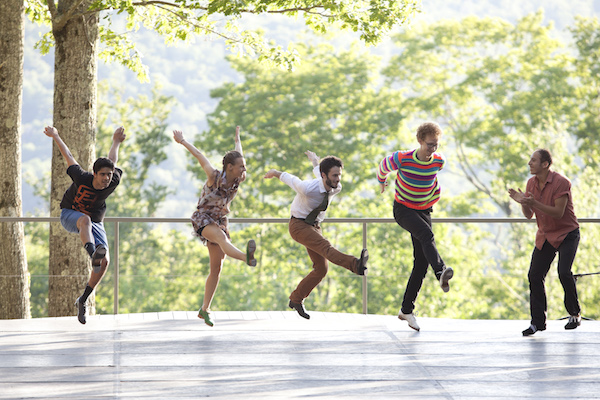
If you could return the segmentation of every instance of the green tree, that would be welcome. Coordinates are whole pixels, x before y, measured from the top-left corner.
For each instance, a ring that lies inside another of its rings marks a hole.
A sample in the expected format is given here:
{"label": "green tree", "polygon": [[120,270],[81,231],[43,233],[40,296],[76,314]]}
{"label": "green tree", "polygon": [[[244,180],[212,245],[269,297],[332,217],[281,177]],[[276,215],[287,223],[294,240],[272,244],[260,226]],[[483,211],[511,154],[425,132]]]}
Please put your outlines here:
{"label": "green tree", "polygon": [[[594,117],[593,96],[577,84],[585,81],[593,85],[588,74],[592,71],[597,53],[592,50],[597,29],[593,22],[580,22],[575,31],[578,36],[579,60],[575,63],[573,48],[554,38],[552,24],[544,25],[542,12],[525,16],[514,25],[500,19],[468,17],[460,21],[448,20],[403,32],[394,38],[400,51],[383,73],[387,76],[387,86],[401,92],[401,110],[415,118],[434,119],[442,124],[446,133],[442,139],[449,162],[458,166],[464,181],[470,183],[471,190],[465,190],[458,196],[443,198],[439,206],[453,216],[490,214],[521,217],[520,208],[505,194],[508,187],[524,187],[528,175],[527,162],[535,147],[546,147],[552,151],[556,169],[573,179],[575,204],[585,211],[587,203],[597,204],[597,199],[590,199],[589,193],[596,193],[597,179],[587,167],[582,171],[581,160],[587,160],[595,152],[583,146],[578,154],[572,151],[575,146],[573,127],[584,127],[578,121],[593,124]],[[483,251],[461,267],[459,274],[470,277],[461,290],[465,299],[478,299],[470,302],[461,301],[461,310],[468,315],[509,318],[527,315],[526,278],[535,229],[531,224],[513,224],[508,229],[501,227],[490,231],[487,240],[493,246],[487,256]],[[562,288],[552,278],[548,295],[553,299],[549,311],[555,315],[564,313],[560,299]],[[582,242],[577,260],[586,258],[591,247]],[[585,225],[584,234],[596,235],[595,228]],[[582,97],[587,99],[583,103],[591,106],[589,111],[579,106]],[[580,137],[588,136],[580,128]],[[578,181],[586,186],[577,189]],[[469,238],[474,232],[469,228]]]}
{"label": "green tree", "polygon": [[151,97],[144,95],[124,99],[122,93],[119,89],[110,89],[106,83],[101,86],[101,93],[106,94],[100,102],[98,135],[99,139],[97,147],[99,154],[107,154],[115,126],[121,125],[125,127],[128,138],[119,154],[119,166],[124,170],[124,179],[118,190],[126,195],[111,203],[110,215],[139,217],[144,216],[153,216],[161,203],[169,193],[167,184],[160,184],[149,179],[150,169],[167,159],[165,148],[171,141],[166,134],[167,121],[172,107],[175,103],[175,99],[160,94],[160,86],[155,86],[152,90]]}
{"label": "green tree", "polygon": [[[126,217],[151,217],[170,192],[167,184],[155,182],[151,177],[151,168],[167,159],[165,148],[170,141],[165,132],[168,118],[174,99],[160,94],[160,87],[154,87],[150,98],[144,94],[137,97],[123,98],[121,91],[102,84],[101,91],[103,100],[99,104],[98,150],[100,154],[107,153],[114,126],[120,124],[124,126],[129,137],[120,151],[118,165],[124,171],[122,181],[114,196],[110,197],[107,216],[114,215]],[[164,266],[173,265],[161,257],[164,245],[160,241],[167,241],[168,234],[161,234],[160,230],[143,223],[121,223],[119,227],[119,236],[125,239],[121,242],[119,270],[124,279],[122,287],[123,297],[127,299],[124,308],[127,311],[139,306],[142,310],[149,299],[136,293],[134,289],[141,289],[142,294],[153,287],[145,281],[147,276],[160,275],[163,269],[157,268],[157,264]],[[98,306],[101,312],[108,313],[112,312],[112,286],[105,283],[98,288]],[[113,238],[115,233],[112,224],[107,224],[107,234]],[[111,267],[105,278],[108,282],[115,277]],[[129,279],[129,275],[134,275],[136,279]],[[162,297],[154,295],[150,300]]]}
{"label": "green tree", "polygon": [[[141,25],[154,30],[166,38],[167,42],[186,39],[196,34],[222,36],[231,44],[249,48],[259,53],[262,59],[270,60],[280,65],[291,66],[295,60],[294,51],[284,52],[277,46],[267,45],[256,33],[242,29],[235,23],[244,15],[304,15],[306,24],[317,31],[326,31],[329,26],[338,23],[343,28],[359,31],[363,40],[368,43],[375,43],[393,27],[406,21],[417,9],[417,0],[357,2],[328,1],[324,3],[286,1],[280,2],[247,2],[180,0],[153,2],[139,2],[115,0],[50,0],[26,2],[26,13],[37,23],[50,25],[52,30],[38,46],[47,52],[53,43],[55,47],[55,71],[53,124],[59,131],[78,162],[85,168],[90,168],[95,142],[97,103],[96,95],[97,81],[97,59],[116,60],[137,72],[143,80],[146,74],[134,45],[126,36],[117,34],[112,27],[112,15],[124,13],[126,17],[126,29],[137,30]],[[90,263],[76,240],[71,240],[58,224],[52,224],[50,234],[50,292],[49,311],[52,316],[72,314],[72,295],[84,285],[90,270]],[[51,215],[58,216],[60,197],[69,183],[64,173],[64,162],[54,144],[52,170]],[[218,26],[223,16],[226,21],[223,27]],[[100,50],[99,41],[106,47]]]}
{"label": "green tree", "polygon": [[576,70],[577,82],[576,98],[580,114],[571,127],[573,132],[579,140],[579,147],[584,151],[580,152],[588,156],[583,159],[585,165],[597,166],[600,162],[600,152],[598,144],[600,143],[600,95],[600,83],[598,79],[600,75],[600,54],[598,50],[600,46],[600,21],[596,18],[579,18],[570,30],[573,36],[577,52],[574,62]]}
{"label": "green tree", "polygon": [[[575,96],[578,116],[569,127],[577,139],[578,154],[581,160],[580,164],[580,171],[573,189],[573,195],[576,202],[576,210],[579,216],[597,217],[600,209],[600,200],[597,195],[600,185],[600,178],[597,170],[600,163],[600,98],[598,94],[600,90],[600,83],[597,78],[600,73],[600,23],[598,18],[577,18],[575,25],[570,30],[573,36],[576,50],[574,62],[577,80]],[[596,224],[585,224],[582,228],[582,239],[576,261],[575,272],[581,273],[600,272],[597,260],[597,244],[600,239],[600,227]],[[600,277],[599,275],[581,277],[578,281],[578,290],[579,298],[585,306],[582,312],[584,316],[596,318],[600,315],[600,294],[597,289]]]}
{"label": "green tree", "polygon": [[[472,185],[473,190],[462,196],[472,203],[472,210],[464,209],[467,214],[479,211],[486,200],[490,200],[497,207],[495,211],[510,217],[516,208],[506,194],[506,187],[521,185],[527,176],[526,164],[532,151],[539,146],[549,147],[561,158],[558,163],[567,173],[574,169],[573,159],[564,150],[568,143],[566,128],[574,116],[573,87],[569,82],[572,58],[563,44],[552,36],[552,24],[544,25],[542,11],[525,17],[513,25],[501,19],[469,17],[459,21],[449,20],[430,25],[423,25],[393,37],[400,50],[385,71],[388,85],[403,91],[402,109],[413,117],[435,119],[443,125],[446,135],[444,142],[465,179]],[[457,206],[463,206],[465,202],[457,202]]]}
{"label": "green tree", "polygon": [[[551,37],[551,26],[541,25],[541,14],[533,14],[512,25],[497,19],[469,19],[426,26],[398,36],[404,51],[384,70],[389,79],[383,89],[375,85],[378,65],[365,55],[353,57],[351,52],[335,52],[315,46],[302,51],[303,57],[312,61],[292,74],[267,70],[252,61],[233,65],[246,78],[242,84],[227,84],[211,93],[221,100],[215,112],[209,116],[210,130],[195,142],[200,149],[216,149],[215,156],[231,148],[230,132],[237,123],[244,127],[245,147],[250,176],[234,205],[235,216],[287,216],[293,192],[284,186],[260,181],[265,170],[274,166],[310,178],[310,168],[302,153],[306,149],[318,149],[320,154],[335,153],[346,161],[343,192],[328,216],[390,216],[391,202],[375,195],[374,168],[385,152],[414,146],[414,134],[405,122],[417,119],[436,119],[445,127],[449,164],[459,164],[464,176],[458,180],[467,190],[469,181],[474,189],[458,196],[443,195],[434,217],[479,215],[492,212],[513,215],[515,207],[505,192],[508,186],[522,187],[528,175],[526,165],[531,152],[539,145],[551,147],[560,170],[577,180],[579,158],[567,151],[574,138],[566,131],[575,116],[572,59],[567,48]],[[425,283],[419,299],[421,315],[472,318],[528,318],[528,305],[526,276],[536,225],[529,223],[491,229],[480,225],[436,225],[439,250],[448,264],[459,272],[450,294],[441,296],[436,284]],[[408,234],[394,224],[368,227],[372,269],[369,275],[370,312],[395,313],[413,262]],[[251,228],[260,239],[264,268],[292,281],[287,285],[277,285],[287,292],[306,271],[306,257],[301,247],[288,240],[284,225],[266,228]],[[306,304],[331,311],[359,311],[360,282],[335,267]],[[360,227],[344,225],[327,227],[326,234],[342,250],[356,254],[360,248]],[[549,312],[562,316],[561,289],[551,273],[549,295],[553,301]],[[262,304],[284,304],[266,293],[257,298],[250,292],[247,296]],[[254,290],[265,287],[261,275],[243,281]],[[580,250],[585,260],[590,249],[584,244]],[[364,91],[355,90],[353,83],[361,81]],[[335,69],[342,64],[350,69]]]}
{"label": "green tree", "polygon": [[[231,131],[240,124],[248,172],[248,176],[233,204],[232,211],[234,217],[289,217],[289,206],[295,193],[283,183],[263,180],[264,173],[271,168],[282,169],[303,178],[312,178],[312,167],[303,151],[312,150],[322,157],[328,154],[338,155],[344,160],[343,189],[328,212],[328,217],[365,216],[374,209],[378,215],[384,214],[373,201],[375,194],[373,161],[388,142],[388,136],[396,134],[401,116],[393,106],[390,94],[377,89],[379,60],[356,45],[345,51],[334,49],[330,44],[312,45],[299,45],[299,55],[305,61],[292,72],[269,68],[256,60],[230,58],[231,65],[245,78],[241,84],[228,83],[212,91],[211,96],[220,100],[217,108],[208,118],[210,130],[196,138],[195,145],[217,159],[233,146]],[[281,309],[286,306],[285,298],[309,268],[309,260],[303,247],[294,242],[287,232],[287,223],[245,226],[243,232],[233,232],[233,242],[257,236],[260,256],[258,271],[248,270],[240,280],[224,276],[213,307],[220,310],[232,306],[223,299],[233,296],[246,300],[248,309]],[[309,299],[308,305],[335,310],[333,299],[344,293],[352,293],[340,307],[351,302],[346,311],[361,311],[360,278],[354,277],[342,283],[338,278],[349,273],[333,265],[329,276]],[[340,225],[326,228],[327,237],[344,251],[358,255],[362,247],[361,226]],[[204,175],[194,162],[190,169],[198,176]]]}
{"label": "green tree", "polygon": [[[379,59],[353,45],[348,51],[336,51],[332,45],[322,44],[314,46],[299,45],[299,53],[304,61],[293,73],[271,69],[252,59],[230,59],[232,66],[245,78],[242,84],[228,83],[212,91],[210,96],[220,100],[216,110],[208,116],[209,131],[202,134],[195,142],[200,148],[220,155],[232,147],[229,133],[234,125],[241,125],[244,135],[244,146],[250,174],[240,199],[236,200],[239,217],[264,217],[264,210],[254,206],[259,203],[268,205],[267,215],[278,216],[287,215],[287,210],[281,210],[282,198],[289,198],[289,190],[276,183],[263,181],[262,177],[269,168],[278,167],[304,177],[313,176],[304,151],[313,150],[322,157],[328,154],[342,155],[344,163],[344,190],[339,197],[344,201],[346,194],[362,190],[370,192],[371,199],[376,191],[371,186],[374,170],[373,160],[382,152],[380,148],[388,145],[388,138],[396,134],[401,116],[391,94],[377,88]],[[338,216],[362,216],[369,201],[366,197],[358,205],[353,198],[344,206],[335,208]],[[199,166],[195,166],[191,169],[200,174]]]}
{"label": "green tree", "polygon": [[[303,178],[312,178],[311,166],[303,152],[308,149],[317,151],[319,155],[336,154],[344,160],[343,190],[328,211],[328,217],[391,217],[392,193],[379,197],[375,173],[376,166],[383,156],[401,146],[415,146],[415,137],[403,123],[404,114],[395,91],[378,86],[380,66],[377,59],[354,48],[336,51],[329,45],[307,46],[301,53],[302,59],[310,61],[291,73],[266,69],[258,63],[246,60],[232,60],[233,67],[246,77],[242,84],[229,83],[211,92],[212,96],[221,99],[217,108],[209,117],[210,130],[195,141],[196,146],[204,150],[216,149],[215,158],[232,147],[229,132],[237,123],[243,127],[244,145],[249,176],[233,205],[234,215],[244,217],[288,217],[293,191],[281,183],[261,180],[265,171],[273,167],[291,172]],[[242,287],[230,279],[223,278],[220,291],[237,297],[242,291],[253,309],[283,309],[287,295],[310,267],[305,249],[289,238],[286,225],[270,225],[266,227],[251,227],[243,230],[257,235],[261,257],[259,270],[242,281]],[[369,313],[396,313],[412,264],[412,249],[408,234],[394,223],[368,226],[370,258],[369,287]],[[307,307],[326,311],[361,312],[362,279],[332,265],[327,277],[306,301]],[[362,226],[346,224],[325,224],[325,234],[335,246],[350,254],[359,254],[362,244]],[[460,228],[437,226],[436,231],[450,265],[463,265],[475,251],[466,252],[458,247]],[[438,316],[449,315],[447,305],[462,298],[460,294],[441,297],[437,285],[427,284],[423,291],[423,315]],[[221,295],[215,299],[215,309],[224,309]]]}

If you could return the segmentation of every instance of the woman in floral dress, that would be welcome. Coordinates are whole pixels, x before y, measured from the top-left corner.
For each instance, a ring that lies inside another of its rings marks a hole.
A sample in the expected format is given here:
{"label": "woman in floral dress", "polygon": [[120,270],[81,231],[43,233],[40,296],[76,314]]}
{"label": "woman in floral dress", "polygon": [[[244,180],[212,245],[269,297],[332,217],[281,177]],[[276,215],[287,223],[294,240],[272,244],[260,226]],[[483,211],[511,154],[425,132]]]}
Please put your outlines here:
{"label": "woman in floral dress", "polygon": [[181,131],[173,131],[175,141],[185,147],[199,162],[207,176],[197,207],[191,218],[195,233],[209,249],[210,272],[207,278],[203,304],[199,311],[198,317],[204,319],[205,323],[210,326],[214,325],[210,318],[209,308],[217,288],[224,259],[228,256],[245,262],[252,267],[256,266],[256,260],[254,256],[256,245],[254,240],[250,240],[247,244],[246,252],[241,251],[231,243],[228,227],[227,215],[230,211],[229,207],[238,190],[239,184],[246,179],[246,168],[240,139],[239,126],[237,126],[235,136],[235,150],[228,152],[223,159],[223,170],[216,170],[207,158],[192,144],[186,141]]}

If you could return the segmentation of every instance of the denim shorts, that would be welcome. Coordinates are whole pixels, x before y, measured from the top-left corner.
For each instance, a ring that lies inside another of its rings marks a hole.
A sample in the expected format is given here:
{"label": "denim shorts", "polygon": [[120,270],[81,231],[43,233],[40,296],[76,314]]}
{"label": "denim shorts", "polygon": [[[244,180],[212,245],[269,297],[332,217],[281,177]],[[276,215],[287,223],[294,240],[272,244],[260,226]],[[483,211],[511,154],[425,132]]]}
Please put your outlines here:
{"label": "denim shorts", "polygon": [[[69,232],[74,233],[79,233],[79,230],[77,226],[77,222],[79,218],[86,215],[78,211],[70,209],[65,209],[61,209],[61,214],[60,218],[62,226]],[[95,242],[95,246],[102,244],[108,249],[108,242],[107,237],[104,226],[102,222],[92,222],[92,233]]]}

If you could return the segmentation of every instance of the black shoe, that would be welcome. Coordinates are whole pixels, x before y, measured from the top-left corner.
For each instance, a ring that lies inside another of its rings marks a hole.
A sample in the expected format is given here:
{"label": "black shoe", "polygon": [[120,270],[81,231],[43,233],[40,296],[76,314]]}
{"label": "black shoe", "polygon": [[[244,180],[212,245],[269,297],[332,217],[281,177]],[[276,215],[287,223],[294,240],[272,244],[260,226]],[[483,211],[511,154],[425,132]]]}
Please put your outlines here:
{"label": "black shoe", "polygon": [[78,319],[81,324],[86,324],[86,304],[81,302],[79,297],[75,303],[76,306],[78,310],[78,316],[77,314]]}
{"label": "black shoe", "polygon": [[360,259],[357,260],[357,264],[354,271],[357,275],[361,275],[362,276],[367,275],[367,264],[369,257],[368,251],[366,248],[362,250],[361,254]]}
{"label": "black shoe", "polygon": [[565,325],[565,329],[567,330],[571,330],[577,328],[581,323],[581,317],[580,315],[576,315],[574,316],[570,316],[569,318],[569,322]]}
{"label": "black shoe", "polygon": [[523,331],[522,332],[523,336],[528,336],[532,335],[538,331],[542,331],[546,330],[546,326],[538,328],[535,325],[531,324],[530,327]]}
{"label": "black shoe", "polygon": [[290,299],[289,306],[289,307],[296,310],[300,316],[306,319],[310,319],[310,315],[307,314],[304,308],[302,303],[298,303],[292,302]]}
{"label": "black shoe", "polygon": [[101,262],[101,261],[106,255],[107,249],[105,245],[101,244],[97,245],[95,250],[91,257],[92,259],[92,265],[95,266],[99,266]]}

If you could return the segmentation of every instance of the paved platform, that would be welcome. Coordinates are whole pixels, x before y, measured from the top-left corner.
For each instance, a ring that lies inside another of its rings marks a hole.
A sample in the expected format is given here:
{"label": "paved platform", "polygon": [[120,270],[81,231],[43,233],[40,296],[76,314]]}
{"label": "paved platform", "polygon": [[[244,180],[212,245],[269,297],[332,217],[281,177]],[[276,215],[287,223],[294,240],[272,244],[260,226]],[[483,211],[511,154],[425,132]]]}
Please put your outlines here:
{"label": "paved platform", "polygon": [[193,399],[209,397],[224,399],[291,399],[295,398],[392,399],[600,399],[600,322],[586,321],[575,331],[564,331],[565,321],[549,321],[547,330],[525,338],[520,332],[529,325],[527,321],[420,319],[421,332],[414,331],[394,316],[327,313],[311,312],[312,319],[305,320],[290,312],[214,312],[215,327],[209,328],[191,312],[177,312],[97,316],[89,317],[87,325],[80,325],[75,317],[22,320],[0,320],[0,399]]}

